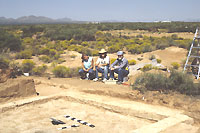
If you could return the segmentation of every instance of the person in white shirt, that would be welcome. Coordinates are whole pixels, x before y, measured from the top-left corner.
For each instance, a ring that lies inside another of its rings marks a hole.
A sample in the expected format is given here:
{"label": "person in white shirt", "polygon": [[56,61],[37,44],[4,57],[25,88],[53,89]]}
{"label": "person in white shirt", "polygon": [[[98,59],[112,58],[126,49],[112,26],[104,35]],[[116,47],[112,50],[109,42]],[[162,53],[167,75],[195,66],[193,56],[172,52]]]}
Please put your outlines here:
{"label": "person in white shirt", "polygon": [[94,69],[96,72],[96,79],[95,77],[94,81],[98,81],[99,78],[98,75],[99,72],[102,73],[104,78],[103,81],[104,83],[107,79],[108,81],[108,74],[109,70],[110,60],[109,56],[107,56],[107,51],[104,50],[106,49],[101,49],[101,51],[99,51],[99,57],[96,62],[95,67],[95,69]]}

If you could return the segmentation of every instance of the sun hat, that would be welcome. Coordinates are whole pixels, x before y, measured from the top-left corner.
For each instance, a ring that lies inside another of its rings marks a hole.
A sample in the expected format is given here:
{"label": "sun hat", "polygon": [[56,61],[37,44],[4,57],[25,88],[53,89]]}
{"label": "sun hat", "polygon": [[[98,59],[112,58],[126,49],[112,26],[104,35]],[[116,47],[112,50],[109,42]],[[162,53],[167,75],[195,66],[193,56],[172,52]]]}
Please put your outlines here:
{"label": "sun hat", "polygon": [[123,51],[119,51],[118,50],[117,55],[123,55]]}
{"label": "sun hat", "polygon": [[99,52],[99,54],[102,54],[108,52],[104,49],[101,49]]}

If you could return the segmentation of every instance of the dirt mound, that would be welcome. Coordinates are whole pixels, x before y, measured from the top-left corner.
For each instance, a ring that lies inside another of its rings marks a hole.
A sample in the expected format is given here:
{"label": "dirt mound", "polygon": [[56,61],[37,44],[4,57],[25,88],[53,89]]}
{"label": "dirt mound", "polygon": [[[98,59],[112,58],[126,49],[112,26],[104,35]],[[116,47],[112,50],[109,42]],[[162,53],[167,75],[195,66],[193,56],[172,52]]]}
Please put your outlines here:
{"label": "dirt mound", "polygon": [[11,74],[11,70],[9,69],[0,69],[0,83],[6,82],[10,76]]}
{"label": "dirt mound", "polygon": [[35,86],[34,81],[33,79],[22,79],[18,78],[20,79],[10,79],[6,81],[8,82],[1,83],[0,86],[0,103],[3,102],[7,101],[14,98],[20,97],[24,97],[34,95],[36,94]]}

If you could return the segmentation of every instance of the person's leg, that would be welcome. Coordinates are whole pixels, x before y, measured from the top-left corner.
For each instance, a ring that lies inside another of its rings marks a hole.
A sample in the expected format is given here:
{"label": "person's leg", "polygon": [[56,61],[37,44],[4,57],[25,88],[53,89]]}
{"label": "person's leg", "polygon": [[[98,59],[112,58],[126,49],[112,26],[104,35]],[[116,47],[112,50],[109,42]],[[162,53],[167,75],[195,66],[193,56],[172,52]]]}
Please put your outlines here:
{"label": "person's leg", "polygon": [[123,78],[124,76],[125,70],[120,68],[118,71],[118,81],[123,82]]}
{"label": "person's leg", "polygon": [[105,66],[104,69],[104,73],[103,71],[104,75],[104,79],[107,79],[108,81],[108,70],[109,70],[108,66]]}
{"label": "person's leg", "polygon": [[96,73],[96,79],[100,78],[98,76],[98,69],[97,71],[98,67],[96,65],[95,75]]}
{"label": "person's leg", "polygon": [[102,68],[96,67],[96,78],[100,78],[98,76],[98,72],[103,73],[104,73],[104,70]]}
{"label": "person's leg", "polygon": [[121,69],[121,67],[118,71],[118,81],[123,82],[123,78],[129,74],[129,71],[125,70],[126,69]]}
{"label": "person's leg", "polygon": [[88,71],[89,75],[89,79],[91,80],[95,78],[95,73],[93,69],[91,69]]}
{"label": "person's leg", "polygon": [[79,74],[81,77],[81,79],[85,79],[86,78],[86,74],[84,70],[82,69],[79,70]]}
{"label": "person's leg", "polygon": [[115,70],[110,70],[110,78],[113,79],[114,79],[114,73],[117,73],[118,75],[118,70],[120,69],[113,69]]}

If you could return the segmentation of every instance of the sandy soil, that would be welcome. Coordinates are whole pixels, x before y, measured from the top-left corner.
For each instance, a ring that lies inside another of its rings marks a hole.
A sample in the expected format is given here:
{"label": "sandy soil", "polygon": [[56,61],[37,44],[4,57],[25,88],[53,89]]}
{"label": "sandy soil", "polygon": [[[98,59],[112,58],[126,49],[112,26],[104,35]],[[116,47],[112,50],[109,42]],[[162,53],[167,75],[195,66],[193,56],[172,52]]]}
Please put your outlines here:
{"label": "sandy soil", "polygon": [[[5,111],[0,114],[0,132],[5,132],[10,133],[14,132],[19,133],[23,132],[27,133],[60,132],[117,132],[123,132],[125,133],[137,128],[156,122],[145,119],[137,118],[133,116],[127,114],[127,110],[121,111],[120,113],[115,110],[106,109],[103,105],[96,106],[92,106],[89,104],[83,103],[79,103],[79,100],[70,100],[67,98],[54,98],[47,101],[43,101],[35,103],[25,105],[12,109]],[[53,78],[49,80],[44,77],[28,77],[34,79],[36,91],[40,94],[36,97],[49,96],[62,93],[79,92],[86,97],[90,99],[95,99],[95,96],[103,102],[110,99],[110,102],[119,103],[123,100],[130,101],[139,101],[137,102],[152,104],[159,109],[160,105],[168,107],[175,109],[182,110],[188,115],[195,119],[195,123],[193,126],[199,127],[200,111],[199,113],[200,105],[200,101],[198,98],[194,98],[187,96],[174,93],[166,94],[162,94],[158,92],[147,92],[143,94],[136,90],[132,90],[131,86],[119,85],[108,85],[101,82],[96,82],[85,80],[80,80],[76,78]],[[96,125],[95,129],[82,125],[77,128],[73,128],[60,131],[56,129],[63,126],[67,126],[78,123],[70,120],[66,120],[62,115],[69,115]],[[51,117],[65,121],[68,124],[64,125],[52,125],[50,121],[49,117]],[[18,98],[20,99],[14,99],[17,101],[23,98]],[[20,78],[26,78],[25,76]],[[125,105],[128,107],[129,105]]]}

